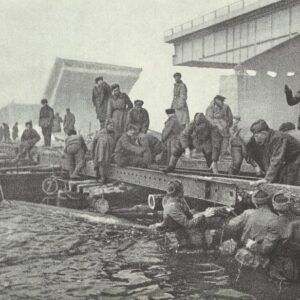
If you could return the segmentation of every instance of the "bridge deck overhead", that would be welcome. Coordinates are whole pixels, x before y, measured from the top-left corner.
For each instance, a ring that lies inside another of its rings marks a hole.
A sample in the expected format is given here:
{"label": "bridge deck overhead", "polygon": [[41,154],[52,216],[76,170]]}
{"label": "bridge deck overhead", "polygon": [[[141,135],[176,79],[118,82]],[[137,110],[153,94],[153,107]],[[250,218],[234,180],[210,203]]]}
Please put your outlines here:
{"label": "bridge deck overhead", "polygon": [[258,55],[294,37],[299,33],[300,25],[300,0],[241,0],[228,6],[219,9],[210,14],[203,16],[171,29],[165,35],[165,42],[174,44],[175,52],[173,59],[173,65],[220,68],[233,68],[237,65]]}

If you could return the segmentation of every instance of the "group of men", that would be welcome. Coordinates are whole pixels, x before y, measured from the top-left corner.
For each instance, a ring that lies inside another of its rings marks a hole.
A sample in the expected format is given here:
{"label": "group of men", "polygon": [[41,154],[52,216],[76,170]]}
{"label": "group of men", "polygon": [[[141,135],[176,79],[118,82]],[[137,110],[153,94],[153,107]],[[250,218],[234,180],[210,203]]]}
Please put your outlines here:
{"label": "group of men", "polygon": [[54,110],[48,104],[47,99],[42,99],[41,104],[42,106],[40,110],[39,121],[39,125],[41,128],[44,139],[44,147],[51,147],[51,141],[52,133],[58,133],[62,132],[61,123],[63,123],[63,129],[66,135],[71,130],[75,130],[75,115],[71,112],[70,108],[66,108],[66,113],[63,120],[60,116],[58,112],[54,115]]}
{"label": "group of men", "polygon": [[[50,147],[51,145],[52,133],[61,133],[61,123],[63,123],[64,132],[68,135],[75,131],[75,117],[68,107],[66,110],[66,114],[63,121],[59,114],[59,113],[54,114],[54,110],[48,105],[47,99],[42,99],[41,102],[42,106],[40,110],[39,121],[39,125],[41,128],[42,134],[44,138],[44,147]],[[17,163],[21,159],[25,159],[32,160],[32,151],[35,145],[39,142],[41,138],[37,131],[33,127],[32,121],[25,122],[25,129],[21,136],[20,144],[18,150],[17,156],[11,161]],[[18,137],[18,122],[13,127],[13,131],[12,135],[14,140]]]}
{"label": "group of men", "polygon": [[[151,225],[152,229],[162,232],[174,232],[178,241],[179,248],[206,248],[210,246],[205,242],[205,236],[213,229],[217,231],[214,236],[218,242],[220,238],[224,241],[220,247],[221,253],[233,255],[235,254],[236,260],[246,266],[256,268],[261,267],[270,271],[274,277],[275,276],[281,280],[299,280],[300,262],[299,254],[300,248],[300,217],[294,205],[294,196],[288,193],[281,191],[273,195],[261,190],[255,191],[252,195],[252,208],[247,209],[238,216],[228,213],[228,210],[223,208],[211,208],[199,213],[194,213],[189,207],[184,198],[184,189],[180,180],[172,180],[168,185],[166,195],[163,200],[163,222]],[[210,243],[216,246],[221,245],[219,243]],[[227,249],[226,253],[223,249]],[[225,213],[227,210],[227,217]]]}

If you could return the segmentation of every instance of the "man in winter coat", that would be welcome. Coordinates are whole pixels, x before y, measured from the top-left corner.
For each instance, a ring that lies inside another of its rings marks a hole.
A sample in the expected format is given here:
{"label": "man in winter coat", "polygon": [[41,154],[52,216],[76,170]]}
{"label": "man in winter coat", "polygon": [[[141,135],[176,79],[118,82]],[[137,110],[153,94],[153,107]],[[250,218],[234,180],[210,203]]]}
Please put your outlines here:
{"label": "man in winter coat", "polygon": [[49,147],[51,146],[51,139],[52,129],[53,125],[54,113],[53,109],[49,106],[48,107],[48,103],[47,99],[42,99],[41,102],[42,106],[40,110],[39,123],[40,128],[41,126],[43,137],[44,135],[44,146]]}
{"label": "man in winter coat", "polygon": [[64,131],[67,135],[70,130],[75,130],[75,123],[76,121],[75,116],[72,112],[71,114],[70,108],[67,108],[66,111],[66,113],[64,117],[63,128],[64,126]]}
{"label": "man in winter coat", "polygon": [[185,84],[181,79],[182,75],[179,73],[175,73],[173,77],[174,77],[175,81],[173,93],[173,101],[171,107],[171,108],[175,109],[176,117],[177,115],[178,120],[183,127],[184,128],[190,122],[189,111],[187,103],[187,88]]}
{"label": "man in winter coat", "polygon": [[118,140],[122,134],[126,131],[127,116],[128,112],[133,106],[133,105],[130,99],[126,93],[121,92],[119,84],[113,84],[111,87],[112,94],[109,99],[108,101],[107,112],[107,118],[109,118],[113,119],[114,123],[115,139]]}
{"label": "man in winter coat", "polygon": [[12,137],[14,141],[18,138],[19,129],[18,128],[18,122],[16,122],[13,127],[12,130]]}
{"label": "man in winter coat", "polygon": [[31,151],[36,144],[40,139],[40,135],[37,132],[33,127],[31,121],[27,122],[26,122],[25,126],[26,128],[22,134],[21,139],[21,143],[19,147],[18,154],[16,157],[13,161],[13,162],[17,162],[22,158],[26,157],[27,156],[29,160],[32,160]]}
{"label": "man in winter coat", "polygon": [[212,160],[213,162],[211,166],[212,171],[217,174],[218,172],[218,166],[217,164],[219,160],[220,155],[223,156],[226,154],[228,148],[230,135],[230,129],[233,124],[233,116],[230,107],[226,104],[224,102],[226,98],[220,95],[217,95],[207,108],[206,112],[206,116],[213,128],[211,133],[212,147]]}
{"label": "man in winter coat", "polygon": [[138,127],[140,133],[146,134],[149,128],[149,123],[150,123],[148,111],[142,107],[144,103],[142,100],[135,100],[134,102],[134,106],[133,108],[129,110],[127,118],[127,129],[130,124],[132,124]]}
{"label": "man in winter coat", "polygon": [[139,129],[134,125],[129,125],[127,130],[119,139],[116,145],[114,156],[114,160],[118,166],[123,167],[130,166],[135,167],[148,168],[148,163],[147,159],[144,155],[146,148],[139,146],[135,143],[136,141]]}
{"label": "man in winter coat", "polygon": [[68,131],[68,136],[65,141],[65,147],[64,151],[66,155],[68,165],[68,169],[69,173],[71,179],[79,179],[80,177],[79,172],[84,168],[85,164],[85,155],[87,151],[87,147],[84,140],[82,136],[77,134],[78,133],[74,130],[72,129]]}
{"label": "man in winter coat", "polygon": [[272,183],[279,183],[293,185],[300,185],[300,143],[293,137],[285,133],[284,133],[270,129],[266,122],[263,120],[259,120],[252,124],[250,129],[253,135],[251,151],[248,151],[250,156],[260,167],[265,174],[265,178],[255,182],[251,185],[256,186],[261,184]]}
{"label": "man in winter coat", "polygon": [[249,209],[245,210],[242,214],[230,220],[225,229],[226,236],[233,238],[242,246],[246,246],[248,239],[253,240],[251,241],[261,242],[265,235],[267,230],[267,227],[272,220],[276,219],[277,215],[272,212],[270,207],[271,205],[271,196],[265,192],[260,190],[255,192],[252,196],[252,201],[257,207],[257,209]]}
{"label": "man in winter coat", "polygon": [[206,118],[203,113],[196,113],[194,117],[194,121],[189,124],[182,132],[179,139],[175,145],[169,164],[167,168],[162,171],[166,173],[174,171],[177,163],[182,154],[185,153],[189,158],[191,149],[196,149],[204,154],[208,168],[211,164],[212,160],[212,156],[211,133],[212,127],[210,123]]}
{"label": "man in winter coat", "polygon": [[7,143],[11,141],[10,134],[10,129],[8,124],[7,123],[3,123],[3,128],[4,142]]}
{"label": "man in winter coat", "polygon": [[277,275],[281,281],[283,277],[288,280],[294,281],[299,278],[300,266],[300,260],[299,256],[300,250],[300,216],[295,215],[293,211],[294,200],[292,195],[283,191],[276,193],[273,197],[272,204],[274,209],[279,215],[268,224],[267,231],[263,240],[261,243],[257,244],[255,248],[258,253],[270,257],[270,269],[273,274]]}
{"label": "man in winter coat", "polygon": [[114,125],[112,119],[107,119],[105,122],[105,128],[99,131],[95,136],[92,143],[92,155],[94,163],[94,168],[98,177],[100,177],[101,183],[105,183],[107,176],[107,169],[108,165],[112,162],[112,157],[114,152],[115,146],[114,129]]}
{"label": "man in winter coat", "polygon": [[163,200],[163,222],[155,224],[149,227],[158,231],[171,232],[175,232],[179,245],[179,247],[188,247],[199,246],[199,240],[203,241],[203,236],[199,239],[199,237],[203,232],[206,228],[207,223],[205,219],[214,215],[213,210],[209,209],[204,212],[197,215],[197,217],[194,217],[190,210],[190,209],[184,198],[184,191],[183,186],[181,181],[177,180],[173,180],[168,183],[167,190],[167,194]]}
{"label": "man in winter coat", "polygon": [[166,109],[166,111],[165,111],[168,116],[168,118],[164,126],[161,139],[166,149],[167,163],[168,164],[169,162],[175,147],[179,139],[181,131],[182,131],[182,127],[178,120],[178,119],[175,113],[175,109]]}
{"label": "man in winter coat", "polygon": [[95,87],[93,88],[92,97],[92,101],[94,106],[96,110],[97,118],[99,121],[100,125],[100,129],[103,129],[105,125],[106,115],[107,117],[107,112],[108,100],[111,94],[111,90],[109,85],[105,82],[102,76],[100,76],[95,79]]}

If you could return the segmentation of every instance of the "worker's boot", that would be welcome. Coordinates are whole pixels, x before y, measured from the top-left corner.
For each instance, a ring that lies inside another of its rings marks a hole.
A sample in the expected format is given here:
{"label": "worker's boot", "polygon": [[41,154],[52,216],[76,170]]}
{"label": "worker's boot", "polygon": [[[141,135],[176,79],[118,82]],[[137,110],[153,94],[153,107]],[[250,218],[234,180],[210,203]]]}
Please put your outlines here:
{"label": "worker's boot", "polygon": [[218,166],[217,162],[214,161],[211,166],[210,169],[212,170],[213,174],[219,174],[218,170]]}
{"label": "worker's boot", "polygon": [[163,170],[164,173],[169,173],[174,171],[179,158],[176,157],[172,155],[170,159],[170,161],[168,167],[167,167],[164,169]]}

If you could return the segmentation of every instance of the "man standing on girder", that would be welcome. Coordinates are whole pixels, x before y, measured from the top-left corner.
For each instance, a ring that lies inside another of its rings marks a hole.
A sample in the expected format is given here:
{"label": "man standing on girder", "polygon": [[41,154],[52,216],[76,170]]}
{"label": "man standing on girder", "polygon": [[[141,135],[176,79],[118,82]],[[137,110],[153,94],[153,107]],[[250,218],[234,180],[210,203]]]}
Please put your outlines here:
{"label": "man standing on girder", "polygon": [[53,123],[54,117],[54,113],[53,109],[49,106],[48,107],[48,103],[47,99],[42,99],[41,102],[42,106],[40,110],[39,125],[41,127],[43,136],[44,136],[44,146],[49,147],[51,146],[51,138]]}
{"label": "man standing on girder", "polygon": [[76,120],[75,116],[70,110],[70,108],[67,108],[66,111],[66,115],[65,113],[63,124],[64,131],[67,135],[70,130],[75,130],[75,124]]}
{"label": "man standing on girder", "polygon": [[95,79],[95,86],[93,89],[92,96],[93,106],[94,104],[96,110],[97,118],[99,121],[100,125],[100,129],[102,129],[105,127],[105,123],[107,112],[108,100],[111,94],[111,90],[109,85],[105,82],[102,76],[100,76]]}
{"label": "man standing on girder", "polygon": [[187,103],[187,97],[188,99],[187,92],[187,88],[185,84],[181,79],[182,76],[181,73],[175,73],[173,76],[175,80],[174,88],[173,93],[173,99],[172,103],[171,108],[175,109],[175,113],[179,121],[183,128],[190,122],[189,111]]}
{"label": "man standing on girder", "polygon": [[233,116],[230,107],[226,104],[224,102],[226,98],[220,95],[217,95],[208,107],[206,111],[206,117],[210,122],[212,126],[211,138],[212,142],[212,163],[211,168],[214,174],[218,174],[218,166],[217,164],[221,155],[222,158],[226,153],[229,145],[230,133],[230,129],[233,124]]}
{"label": "man standing on girder", "polygon": [[174,171],[177,163],[182,154],[185,153],[188,158],[191,150],[196,149],[204,154],[206,161],[208,167],[210,167],[212,160],[212,155],[211,134],[212,126],[203,113],[196,113],[192,122],[181,132],[179,140],[175,143],[171,158],[168,167],[162,171],[166,173]]}

